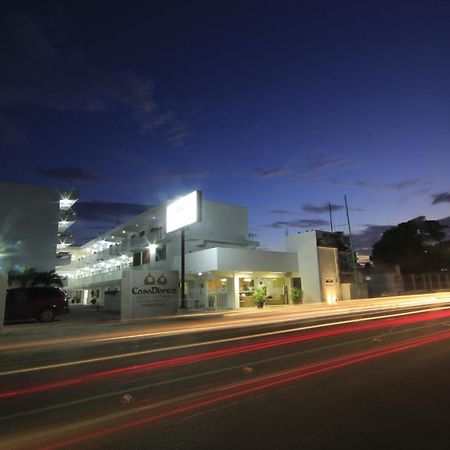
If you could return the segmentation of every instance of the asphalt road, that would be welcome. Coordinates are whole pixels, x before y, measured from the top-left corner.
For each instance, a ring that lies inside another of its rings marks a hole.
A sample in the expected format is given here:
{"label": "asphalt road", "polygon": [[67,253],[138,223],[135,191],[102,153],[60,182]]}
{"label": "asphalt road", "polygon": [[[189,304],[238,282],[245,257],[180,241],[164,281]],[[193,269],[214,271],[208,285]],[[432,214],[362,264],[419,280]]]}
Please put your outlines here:
{"label": "asphalt road", "polygon": [[285,324],[250,326],[246,329],[180,335],[156,339],[146,338],[56,346],[5,352],[0,356],[0,448],[135,449],[281,449],[288,448],[326,449],[402,448],[415,449],[448,448],[450,425],[450,308],[439,304],[439,308],[426,313],[416,310],[392,312],[385,318],[355,316],[326,321],[292,322]]}

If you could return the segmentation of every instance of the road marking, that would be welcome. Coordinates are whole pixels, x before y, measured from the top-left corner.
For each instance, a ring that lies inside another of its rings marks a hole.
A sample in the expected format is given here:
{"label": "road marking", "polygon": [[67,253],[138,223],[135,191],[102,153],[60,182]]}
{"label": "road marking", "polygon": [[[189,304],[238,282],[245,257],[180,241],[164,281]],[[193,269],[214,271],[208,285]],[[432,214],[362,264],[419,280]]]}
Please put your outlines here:
{"label": "road marking", "polygon": [[[285,330],[280,330],[249,335],[227,338],[195,343],[152,349],[94,358],[55,364],[18,369],[0,372],[0,377],[5,376],[55,369],[72,366],[89,364],[99,362],[114,360],[139,356],[150,354],[193,348],[252,339],[276,335],[316,329],[347,324],[377,320],[394,317],[398,317],[435,311],[450,309],[450,306],[438,307],[400,313],[390,314],[339,321],[293,328]],[[270,321],[262,324],[275,324]],[[299,320],[297,318],[291,320]],[[219,327],[214,327],[215,330]]]}

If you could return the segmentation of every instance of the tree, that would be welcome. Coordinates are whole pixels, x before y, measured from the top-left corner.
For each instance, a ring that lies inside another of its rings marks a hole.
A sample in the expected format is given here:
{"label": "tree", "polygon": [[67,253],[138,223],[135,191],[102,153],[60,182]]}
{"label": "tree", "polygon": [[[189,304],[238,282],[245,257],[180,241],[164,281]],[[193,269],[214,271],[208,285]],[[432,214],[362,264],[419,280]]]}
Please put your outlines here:
{"label": "tree", "polygon": [[22,270],[10,270],[8,273],[8,286],[17,285],[21,287],[27,287],[31,286],[35,277],[37,273],[34,268],[26,268]]}
{"label": "tree", "polygon": [[400,265],[401,269],[403,273],[417,273],[432,270],[441,265],[441,261],[436,256],[436,248],[440,248],[445,235],[445,226],[434,220],[426,220],[424,216],[420,216],[407,222],[403,222],[396,226],[391,228],[384,232],[381,239],[373,245],[372,254],[371,258],[376,264],[389,266]]}
{"label": "tree", "polygon": [[62,278],[54,271],[56,270],[52,270],[47,272],[40,272],[36,273],[34,278],[31,284],[31,286],[43,285],[47,287],[54,286],[63,287],[63,283]]}
{"label": "tree", "polygon": [[23,270],[13,270],[9,271],[8,276],[8,285],[11,286],[15,285],[23,288],[26,287],[31,287],[41,285],[48,287],[52,286],[63,287],[63,282],[61,277],[53,270],[46,272],[38,272],[33,268],[27,268]]}

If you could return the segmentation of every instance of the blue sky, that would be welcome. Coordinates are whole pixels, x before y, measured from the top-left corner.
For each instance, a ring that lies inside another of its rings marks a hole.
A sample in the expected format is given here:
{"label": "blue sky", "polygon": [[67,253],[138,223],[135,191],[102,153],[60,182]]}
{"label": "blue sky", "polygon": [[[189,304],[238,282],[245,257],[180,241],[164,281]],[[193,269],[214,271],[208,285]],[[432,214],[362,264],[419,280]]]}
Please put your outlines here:
{"label": "blue sky", "polygon": [[78,190],[80,198],[79,221],[75,228],[79,240],[92,236],[148,206],[198,188],[209,199],[248,206],[251,230],[266,248],[280,248],[283,235],[312,228],[328,229],[328,214],[323,205],[334,204],[335,227],[345,230],[344,194],[348,196],[352,226],[356,233],[380,233],[381,227],[423,215],[436,220],[450,216],[450,190],[448,173],[450,165],[450,26],[450,4],[445,1],[327,1],[263,2],[129,2],[118,5],[102,2],[20,2],[2,9],[0,21],[0,50],[6,68],[0,72],[0,149],[5,156],[2,179]]}

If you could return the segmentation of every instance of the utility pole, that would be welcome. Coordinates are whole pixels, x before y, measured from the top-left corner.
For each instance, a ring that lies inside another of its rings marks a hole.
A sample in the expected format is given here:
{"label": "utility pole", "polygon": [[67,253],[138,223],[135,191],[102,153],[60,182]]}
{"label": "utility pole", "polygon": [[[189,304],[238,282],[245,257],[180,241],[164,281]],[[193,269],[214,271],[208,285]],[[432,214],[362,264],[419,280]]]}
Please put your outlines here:
{"label": "utility pole", "polygon": [[352,265],[354,276],[354,281],[356,284],[356,263],[355,254],[353,248],[352,235],[350,221],[348,209],[347,197],[348,196],[344,195],[345,206],[346,210],[347,220],[349,235],[350,248],[351,252],[352,260]]}
{"label": "utility pole", "polygon": [[333,226],[332,213],[332,209],[331,204],[332,203],[328,202],[329,210],[330,223],[331,233],[335,232],[334,231]]}

